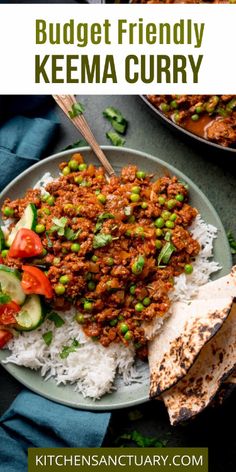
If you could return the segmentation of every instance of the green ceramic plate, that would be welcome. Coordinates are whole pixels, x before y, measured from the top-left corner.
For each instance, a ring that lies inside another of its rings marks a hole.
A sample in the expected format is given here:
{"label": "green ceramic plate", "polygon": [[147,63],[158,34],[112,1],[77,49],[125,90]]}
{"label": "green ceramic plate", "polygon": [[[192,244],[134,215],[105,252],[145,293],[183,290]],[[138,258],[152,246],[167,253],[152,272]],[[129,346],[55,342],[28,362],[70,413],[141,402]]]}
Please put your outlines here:
{"label": "green ceramic plate", "polygon": [[[142,373],[144,379],[142,383],[137,383],[127,386],[119,382],[117,386],[117,390],[112,393],[105,396],[100,400],[96,401],[89,399],[85,399],[79,394],[75,392],[73,386],[58,386],[51,380],[45,382],[42,378],[39,373],[25,368],[9,364],[3,366],[9,373],[24,385],[35,392],[57,402],[65,404],[77,408],[93,410],[108,410],[122,408],[142,403],[148,400],[149,376],[147,366],[140,368],[146,370]],[[231,256],[228,243],[223,226],[215,210],[205,196],[191,180],[175,168],[157,158],[137,151],[121,148],[116,148],[108,146],[103,147],[110,162],[117,172],[124,166],[132,163],[147,171],[159,175],[163,175],[167,173],[171,175],[175,175],[189,184],[192,205],[197,207],[202,216],[205,220],[218,228],[218,237],[215,241],[214,254],[214,259],[219,262],[222,267],[221,271],[217,273],[216,277],[222,276],[229,272],[232,265]],[[69,158],[76,150],[71,151],[65,151],[52,156],[36,164],[16,178],[1,194],[0,206],[6,197],[13,199],[22,196],[26,189],[34,186],[35,184],[45,172],[51,172],[54,177],[58,176],[58,164],[63,161]],[[82,152],[85,158],[86,162],[97,164],[97,160],[92,151],[87,148],[81,148],[76,151]],[[0,361],[7,357],[7,351],[0,351]]]}

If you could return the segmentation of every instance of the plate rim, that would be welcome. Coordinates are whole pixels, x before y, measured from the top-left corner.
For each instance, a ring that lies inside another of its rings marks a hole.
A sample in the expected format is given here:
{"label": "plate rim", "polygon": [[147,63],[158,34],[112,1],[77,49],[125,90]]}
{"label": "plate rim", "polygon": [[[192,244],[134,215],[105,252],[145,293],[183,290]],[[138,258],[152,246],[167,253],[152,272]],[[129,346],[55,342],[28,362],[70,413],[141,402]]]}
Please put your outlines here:
{"label": "plate rim", "polygon": [[[20,371],[11,373],[18,367],[22,367],[14,364],[4,364],[0,361],[2,367],[11,375],[24,386],[28,388],[32,391],[52,401],[77,409],[92,411],[107,411],[128,408],[151,401],[148,395],[144,395],[136,399],[129,400],[125,403],[120,403],[118,402],[107,405],[100,405],[91,399],[88,400],[89,404],[77,404],[70,401],[55,399],[52,394],[45,392],[42,393],[32,386],[32,381],[26,381],[21,379]],[[227,241],[226,232],[218,214],[211,202],[190,178],[171,164],[149,153],[126,147],[121,148],[107,145],[101,145],[101,148],[105,151],[114,151],[118,153],[121,152],[127,155],[135,154],[144,159],[147,159],[153,161],[164,167],[173,174],[177,173],[182,175],[185,181],[190,184],[194,190],[203,200],[207,201],[207,205],[217,222],[218,229],[221,233],[221,236]],[[93,152],[89,146],[85,146],[62,151],[60,151],[49,156],[32,165],[13,179],[0,193],[0,198],[4,197],[4,195],[8,193],[9,189],[13,186],[25,176],[32,171],[45,165],[45,163],[73,154],[77,152],[81,153],[86,152]],[[228,248],[228,252],[225,256],[226,264],[227,267],[232,267],[232,257],[229,246]]]}

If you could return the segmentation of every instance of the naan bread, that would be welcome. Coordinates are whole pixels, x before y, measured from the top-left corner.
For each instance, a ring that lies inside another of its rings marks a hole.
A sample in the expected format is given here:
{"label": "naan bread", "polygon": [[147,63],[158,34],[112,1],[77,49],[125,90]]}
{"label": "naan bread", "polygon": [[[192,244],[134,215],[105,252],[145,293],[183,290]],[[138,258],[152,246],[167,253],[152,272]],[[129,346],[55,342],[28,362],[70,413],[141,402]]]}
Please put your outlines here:
{"label": "naan bread", "polygon": [[172,307],[172,314],[164,323],[162,328],[153,340],[149,342],[150,391],[150,397],[154,398],[159,395],[172,386],[185,376],[203,347],[217,332],[227,318],[231,310],[234,298],[236,297],[236,267],[234,267],[229,275],[208,283],[201,287],[196,298],[188,303],[178,302],[174,303]]}
{"label": "naan bread", "polygon": [[236,304],[233,304],[230,314],[216,335],[204,346],[195,362],[185,377],[181,380],[173,387],[161,396],[168,410],[171,423],[173,425],[190,418],[202,411],[212,400],[223,382],[236,382],[235,374],[228,377],[235,367],[236,363]]}

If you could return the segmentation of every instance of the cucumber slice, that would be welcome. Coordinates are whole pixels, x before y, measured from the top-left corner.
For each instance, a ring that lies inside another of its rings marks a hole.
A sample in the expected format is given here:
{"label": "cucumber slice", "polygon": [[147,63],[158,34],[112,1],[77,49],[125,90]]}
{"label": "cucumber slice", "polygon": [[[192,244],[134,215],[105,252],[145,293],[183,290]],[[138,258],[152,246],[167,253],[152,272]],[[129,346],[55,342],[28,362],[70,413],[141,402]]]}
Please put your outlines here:
{"label": "cucumber slice", "polygon": [[19,313],[16,316],[17,325],[16,329],[20,331],[30,331],[35,329],[43,322],[44,316],[40,298],[38,295],[31,295],[27,297],[27,298]]}
{"label": "cucumber slice", "polygon": [[0,280],[1,290],[5,293],[10,296],[13,301],[20,305],[24,303],[25,299],[25,295],[21,286],[20,280],[21,278],[20,273],[16,270],[0,264]]}
{"label": "cucumber slice", "polygon": [[10,233],[8,238],[6,242],[7,246],[9,246],[10,247],[19,229],[24,228],[30,229],[34,229],[36,225],[37,217],[37,212],[36,208],[34,204],[31,203],[27,205],[21,218],[15,226]]}
{"label": "cucumber slice", "polygon": [[5,245],[5,239],[4,234],[0,226],[0,251],[2,251],[4,249]]}

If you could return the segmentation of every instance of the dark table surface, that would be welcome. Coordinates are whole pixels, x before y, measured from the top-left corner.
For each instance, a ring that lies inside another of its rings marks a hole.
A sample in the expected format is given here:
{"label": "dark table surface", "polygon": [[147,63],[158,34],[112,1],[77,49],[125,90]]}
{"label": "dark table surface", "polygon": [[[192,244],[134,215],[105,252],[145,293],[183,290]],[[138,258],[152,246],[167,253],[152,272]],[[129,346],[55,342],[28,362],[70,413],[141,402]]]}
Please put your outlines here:
{"label": "dark table surface", "polygon": [[[102,117],[102,112],[106,106],[111,105],[120,109],[129,121],[129,125],[125,146],[152,154],[174,165],[192,179],[205,194],[215,207],[223,223],[226,230],[232,230],[236,235],[236,220],[235,216],[236,200],[236,169],[234,159],[223,152],[216,155],[210,147],[198,148],[195,142],[185,142],[181,136],[175,134],[162,123],[155,118],[151,112],[137,96],[83,96],[79,99],[86,107],[86,116],[100,144],[108,144],[105,134],[109,127],[108,122]],[[116,444],[116,438],[121,434],[136,430],[145,435],[168,440],[168,446],[196,447],[201,446],[209,447],[210,463],[210,472],[234,472],[236,468],[236,437],[234,431],[236,415],[235,409],[236,391],[221,407],[209,408],[196,419],[187,425],[178,426],[174,428],[169,425],[168,416],[161,402],[153,401],[139,407],[113,412],[111,424],[104,443],[107,447]],[[4,412],[23,387],[0,366],[1,389],[0,402],[0,413]],[[78,133],[60,111],[61,129],[52,153],[59,151],[79,139]],[[140,417],[134,420],[131,416]]]}

